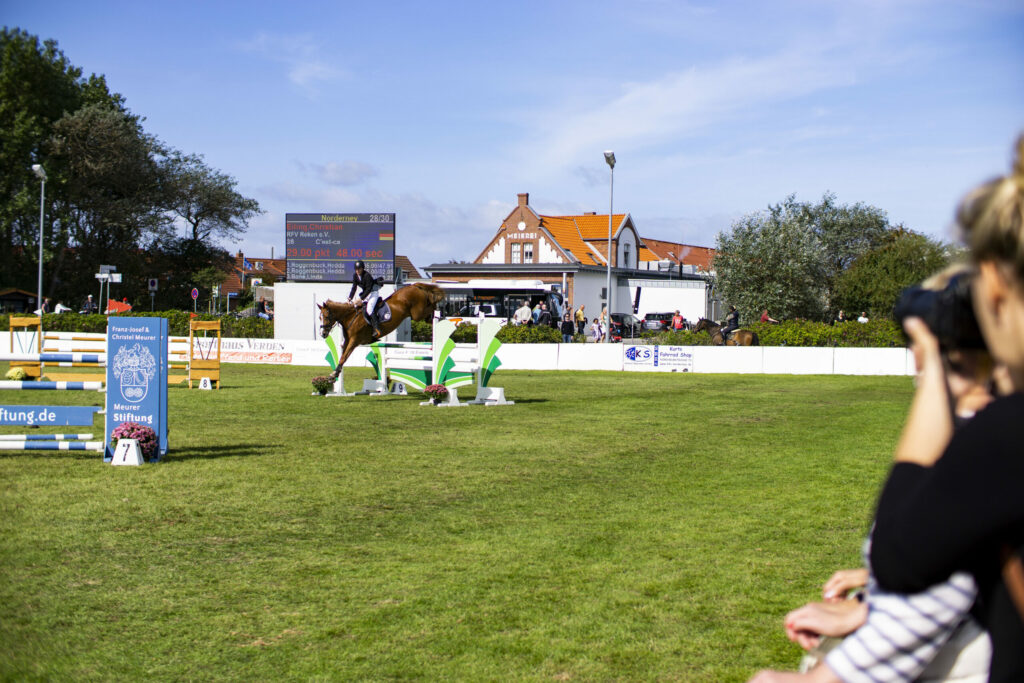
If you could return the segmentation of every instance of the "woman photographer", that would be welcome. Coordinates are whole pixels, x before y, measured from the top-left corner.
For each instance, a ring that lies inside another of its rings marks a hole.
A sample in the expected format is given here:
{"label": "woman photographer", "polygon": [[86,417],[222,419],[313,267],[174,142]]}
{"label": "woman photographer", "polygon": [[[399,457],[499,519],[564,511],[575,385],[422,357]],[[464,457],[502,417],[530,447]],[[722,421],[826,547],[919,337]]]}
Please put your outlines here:
{"label": "woman photographer", "polygon": [[907,422],[896,450],[896,461],[880,497],[873,539],[872,570],[883,590],[915,593],[961,569],[973,575],[979,590],[974,616],[988,629],[992,642],[991,681],[1024,681],[1024,568],[1020,561],[1024,545],[1024,293],[1024,135],[1017,142],[1012,174],[986,183],[967,195],[957,215],[975,267],[972,289],[974,311],[991,356],[1005,368],[1000,397],[979,412],[973,420],[954,435],[942,353],[937,339],[920,319],[907,319],[905,326],[918,366],[918,385]]}

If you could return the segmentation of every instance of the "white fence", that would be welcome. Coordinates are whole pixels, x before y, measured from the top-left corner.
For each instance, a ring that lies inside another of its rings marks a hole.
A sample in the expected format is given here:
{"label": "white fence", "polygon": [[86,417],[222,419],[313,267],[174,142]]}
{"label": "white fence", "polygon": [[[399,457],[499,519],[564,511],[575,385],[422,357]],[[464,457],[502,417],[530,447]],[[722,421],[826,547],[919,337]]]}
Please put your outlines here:
{"label": "white fence", "polygon": [[[504,344],[501,350],[502,370],[586,370],[762,374],[913,375],[914,371],[913,355],[901,348],[748,347],[660,347],[589,343],[585,344]],[[261,363],[327,367],[327,347],[323,341],[223,338],[221,347],[222,363]],[[346,367],[369,367],[365,353],[358,351],[346,362]],[[9,349],[8,333],[0,334],[0,350]],[[658,358],[672,361],[655,364],[653,355],[658,348]],[[630,359],[630,349],[638,349],[636,360]]]}

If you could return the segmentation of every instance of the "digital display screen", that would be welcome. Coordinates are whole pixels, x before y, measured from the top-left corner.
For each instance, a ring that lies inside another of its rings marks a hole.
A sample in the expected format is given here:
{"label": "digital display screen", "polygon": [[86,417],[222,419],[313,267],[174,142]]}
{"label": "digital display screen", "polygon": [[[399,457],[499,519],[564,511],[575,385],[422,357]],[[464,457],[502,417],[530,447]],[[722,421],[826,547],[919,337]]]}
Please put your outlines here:
{"label": "digital display screen", "polygon": [[310,214],[288,213],[286,217],[286,264],[287,280],[295,282],[350,282],[354,274],[354,263],[358,260],[364,261],[367,270],[374,278],[382,278],[387,282],[393,282],[395,277],[395,213],[322,213]]}

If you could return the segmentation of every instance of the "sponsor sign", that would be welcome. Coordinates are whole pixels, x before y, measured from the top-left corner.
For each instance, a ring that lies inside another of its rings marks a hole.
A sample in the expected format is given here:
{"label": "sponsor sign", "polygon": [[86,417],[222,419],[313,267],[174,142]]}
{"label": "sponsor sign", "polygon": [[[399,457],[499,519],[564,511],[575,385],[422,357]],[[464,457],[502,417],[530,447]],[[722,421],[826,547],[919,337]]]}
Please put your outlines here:
{"label": "sponsor sign", "polygon": [[108,439],[115,428],[126,422],[134,422],[152,428],[157,435],[160,456],[167,452],[167,318],[130,318],[112,317],[108,319],[106,384],[107,390],[107,413],[105,423],[107,445],[105,459],[109,461],[114,456]]}
{"label": "sponsor sign", "polygon": [[2,405],[0,409],[0,425],[47,426],[79,425],[84,426],[92,426],[95,412],[101,410],[97,406],[47,406],[25,405]]}
{"label": "sponsor sign", "polygon": [[693,352],[691,347],[677,346],[656,346],[624,346],[623,368],[627,370],[642,371],[687,372],[693,372]]}

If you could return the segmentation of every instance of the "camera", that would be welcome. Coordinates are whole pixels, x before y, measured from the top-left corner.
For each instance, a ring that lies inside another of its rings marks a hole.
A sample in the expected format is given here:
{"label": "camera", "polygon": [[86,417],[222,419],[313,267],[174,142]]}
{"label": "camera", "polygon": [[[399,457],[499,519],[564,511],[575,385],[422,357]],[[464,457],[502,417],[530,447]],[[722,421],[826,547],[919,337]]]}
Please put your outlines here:
{"label": "camera", "polygon": [[944,351],[958,350],[986,349],[987,347],[976,318],[970,288],[971,278],[969,273],[963,272],[952,277],[943,289],[927,289],[918,284],[903,291],[894,308],[894,317],[901,326],[907,317],[920,317],[938,339]]}

